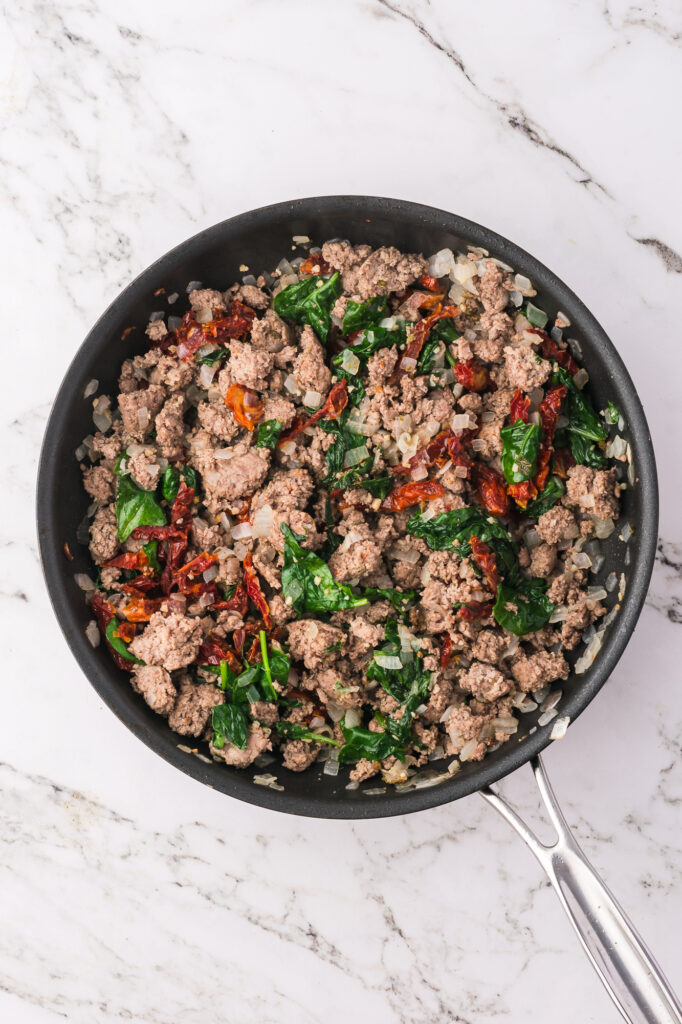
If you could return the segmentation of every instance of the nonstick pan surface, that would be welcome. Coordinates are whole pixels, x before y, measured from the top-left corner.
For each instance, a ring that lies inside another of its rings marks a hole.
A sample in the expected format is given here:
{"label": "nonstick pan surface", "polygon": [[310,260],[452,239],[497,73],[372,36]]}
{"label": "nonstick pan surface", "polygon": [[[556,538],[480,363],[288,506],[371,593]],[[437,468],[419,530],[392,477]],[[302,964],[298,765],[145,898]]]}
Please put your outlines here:
{"label": "nonstick pan surface", "polygon": [[[184,296],[187,283],[198,279],[205,286],[223,289],[242,276],[238,268],[244,263],[256,273],[273,267],[291,251],[292,235],[307,235],[317,244],[334,237],[430,254],[440,249],[480,246],[531,279],[538,291],[537,304],[553,316],[560,310],[572,321],[568,334],[579,342],[590,378],[588,388],[598,409],[612,399],[626,420],[622,434],[631,445],[637,482],[622,493],[622,523],[628,522],[635,532],[627,545],[619,539],[619,528],[603,543],[604,567],[590,582],[601,583],[610,572],[625,576],[626,588],[619,613],[607,631],[602,648],[591,668],[582,675],[572,675],[564,684],[558,713],[573,720],[584,710],[613,671],[631,635],[643,605],[655,557],[658,516],[658,499],[655,460],[647,423],[635,388],[617,351],[593,315],[564,283],[524,250],[486,228],[450,213],[410,202],[363,196],[337,196],[297,200],[257,209],[223,221],[177,246],[146,270],[118,296],[89,333],[75,357],[58,392],[47,427],[40,460],[37,507],[40,548],[48,590],[60,625],[79,665],[102,699],[136,736],[177,768],[219,791],[253,804],[289,813],[330,818],[368,818],[408,813],[455,800],[489,785],[521,766],[549,744],[552,725],[537,727],[538,712],[522,715],[518,733],[479,763],[467,762],[455,776],[432,788],[368,795],[362,790],[377,788],[376,779],[353,791],[346,790],[349,769],[342,769],[336,778],[322,774],[322,764],[297,775],[276,764],[268,768],[284,788],[279,792],[253,782],[260,769],[237,770],[204,761],[178,748],[184,741],[132,691],[128,675],[115,667],[103,645],[93,650],[83,632],[92,616],[73,578],[75,573],[92,571],[88,551],[75,538],[88,504],[74,451],[92,429],[91,400],[82,398],[86,383],[96,377],[102,393],[114,394],[121,361],[146,349],[144,330],[150,313],[166,305],[154,292],[161,288]],[[63,552],[66,541],[75,559],[70,563]],[[617,599],[617,589],[606,602],[610,607]],[[122,340],[125,329],[137,328]]]}

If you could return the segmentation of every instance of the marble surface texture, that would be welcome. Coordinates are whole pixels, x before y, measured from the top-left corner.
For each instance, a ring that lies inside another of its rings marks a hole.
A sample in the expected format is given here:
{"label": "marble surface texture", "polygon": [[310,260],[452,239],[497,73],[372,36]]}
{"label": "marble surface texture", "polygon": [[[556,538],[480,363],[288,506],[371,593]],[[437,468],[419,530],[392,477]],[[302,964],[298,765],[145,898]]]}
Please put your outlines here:
{"label": "marble surface texture", "polygon": [[[574,831],[680,987],[682,928],[682,569],[679,335],[682,269],[679,193],[682,17],[674,0],[575,0],[562,4],[454,3],[447,0],[225,1],[19,0],[4,7],[0,31],[0,201],[3,322],[0,587],[3,670],[0,679],[0,1020],[20,1024],[133,1021],[142,1024],[368,1021],[377,1024],[608,1022],[618,1020],[531,855],[478,796],[406,818],[350,823],[289,818],[231,801],[182,776],[139,743],[105,708],[74,663],[48,604],[38,559],[33,521],[35,470],[44,423],[61,377],[88,328],[123,286],[161,253],[206,225],[255,206],[298,196],[354,192],[407,198],[453,210],[511,237],[555,270],[586,301],[616,343],[640,391],[658,453],[662,501],[660,551],[645,611],[617,671],[588,711],[547,754],[546,763]],[[531,818],[537,805],[528,769],[507,780],[503,789]]]}

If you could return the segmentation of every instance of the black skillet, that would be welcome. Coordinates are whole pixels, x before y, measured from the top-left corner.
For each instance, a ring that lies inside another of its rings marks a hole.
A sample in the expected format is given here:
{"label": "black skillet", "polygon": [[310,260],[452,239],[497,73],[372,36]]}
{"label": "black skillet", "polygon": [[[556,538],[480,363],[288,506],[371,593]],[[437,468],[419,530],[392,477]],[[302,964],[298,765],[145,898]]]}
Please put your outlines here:
{"label": "black skillet", "polygon": [[[459,249],[478,245],[531,279],[538,291],[537,304],[552,316],[561,310],[571,321],[570,335],[580,343],[595,406],[602,409],[611,398],[626,421],[622,433],[632,448],[637,483],[622,494],[622,522],[630,523],[635,532],[627,545],[618,539],[618,529],[603,545],[605,566],[594,582],[602,582],[608,573],[625,574],[627,585],[619,613],[607,631],[602,648],[590,669],[567,680],[557,712],[573,721],[584,710],[612,672],[631,635],[643,605],[655,557],[658,515],[658,498],[655,459],[645,416],[634,386],[617,351],[592,314],[563,282],[525,251],[486,228],[449,213],[410,202],[363,196],[339,196],[298,200],[257,209],[226,220],[185,241],[148,268],[118,296],[89,333],[66,374],[51,412],[40,459],[37,505],[40,548],[48,590],[62,630],[78,662],[99,695],[135,735],[178,769],[230,796],[271,809],[307,816],[355,819],[403,814],[442,804],[479,791],[509,818],[513,814],[488,787],[531,760],[548,799],[551,795],[538,756],[550,741],[551,723],[537,727],[538,712],[523,715],[517,735],[479,763],[467,762],[456,775],[431,788],[365,795],[363,789],[377,789],[370,783],[357,790],[347,790],[347,770],[334,777],[324,774],[321,765],[299,775],[273,766],[281,791],[253,783],[257,768],[240,771],[204,761],[178,748],[179,737],[131,689],[127,675],[116,669],[102,645],[93,650],[84,632],[91,615],[72,576],[92,569],[87,550],[75,538],[88,506],[74,452],[91,428],[91,399],[83,399],[83,390],[92,377],[100,380],[100,393],[113,394],[122,359],[146,350],[144,328],[152,311],[169,308],[158,289],[184,296],[188,281],[197,280],[209,287],[224,288],[242,276],[239,267],[245,263],[254,273],[273,268],[283,256],[291,254],[292,235],[308,236],[316,243],[335,237],[429,254],[443,248]],[[605,902],[604,889],[588,898],[575,877],[586,870],[584,862],[565,873],[570,837],[545,854],[535,846],[566,906],[580,890],[585,907],[581,915],[573,907],[569,913],[593,962],[627,1020],[682,1021],[682,1015],[662,978],[615,907],[609,910],[608,928],[595,914],[595,900]],[[549,809],[563,837],[569,836],[557,810]],[[63,554],[65,541],[75,557],[70,563]],[[574,893],[570,901],[564,896],[567,887]],[[619,961],[624,943],[627,956]]]}

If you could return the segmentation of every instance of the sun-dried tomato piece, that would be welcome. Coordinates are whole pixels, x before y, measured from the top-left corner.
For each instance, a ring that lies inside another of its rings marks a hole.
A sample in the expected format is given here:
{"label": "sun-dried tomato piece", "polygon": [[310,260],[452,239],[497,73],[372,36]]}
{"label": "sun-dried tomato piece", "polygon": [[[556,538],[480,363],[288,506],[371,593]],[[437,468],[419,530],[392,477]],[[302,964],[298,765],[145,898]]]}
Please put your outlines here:
{"label": "sun-dried tomato piece", "polygon": [[512,424],[521,419],[524,423],[528,423],[529,419],[530,399],[521,389],[517,389],[514,393],[510,407],[510,421]]}
{"label": "sun-dried tomato piece", "polygon": [[[122,606],[121,613],[129,623],[148,622],[154,612],[158,611],[164,598],[146,598],[141,595],[131,596],[131,598],[123,608]],[[119,627],[118,635],[125,639],[122,635]]]}
{"label": "sun-dried tomato piece", "polygon": [[560,348],[554,340],[542,330],[537,328],[528,328],[529,332],[537,334],[542,338],[541,349],[542,355],[549,360],[554,360],[573,377],[579,368],[568,350]]}
{"label": "sun-dried tomato piece", "polygon": [[250,431],[254,430],[256,425],[263,415],[264,404],[257,393],[235,383],[230,386],[225,397],[225,403],[232,412],[236,421]]}
{"label": "sun-dried tomato piece", "polygon": [[207,552],[202,552],[192,560],[173,572],[174,577],[176,581],[191,580],[202,574],[212,565],[218,560],[217,554],[210,554]]}
{"label": "sun-dried tomato piece", "polygon": [[185,313],[179,326],[174,334],[168,334],[161,340],[163,344],[156,346],[166,349],[174,342],[177,346],[177,357],[185,362],[193,357],[197,350],[209,342],[224,343],[231,339],[242,338],[250,332],[256,311],[237,300],[233,300],[228,312],[222,317],[203,323],[197,323],[194,311]]}
{"label": "sun-dried tomato piece", "polygon": [[113,636],[118,639],[121,639],[124,643],[128,644],[133,640],[137,633],[136,626],[134,621],[119,621],[119,624],[113,632]]}
{"label": "sun-dried tomato piece", "polygon": [[[439,300],[433,313],[418,321],[414,326],[412,337],[407,344],[399,361],[390,379],[393,384],[406,373],[413,372],[424,344],[432,327],[441,319],[454,318],[459,312],[459,308],[449,304],[442,308]],[[415,366],[410,370],[410,362],[405,366],[405,360],[415,360]]]}
{"label": "sun-dried tomato piece", "polygon": [[525,509],[529,502],[533,500],[537,497],[538,491],[533,478],[519,483],[509,485],[507,491],[521,509]]}
{"label": "sun-dried tomato piece", "polygon": [[457,436],[448,428],[436,435],[428,444],[409,459],[407,465],[400,465],[393,467],[392,472],[398,474],[413,472],[421,467],[426,468],[438,464],[443,465],[449,460],[455,465],[470,468],[472,464],[472,460],[465,450],[465,445],[471,441],[472,432],[466,431]]}
{"label": "sun-dried tomato piece", "polygon": [[509,511],[509,503],[504,478],[497,472],[490,467],[482,464],[476,464],[474,472],[479,501],[493,516],[506,516]]}
{"label": "sun-dried tomato piece", "polygon": [[105,599],[99,591],[95,591],[91,604],[92,611],[96,618],[101,635],[105,640],[106,646],[116,666],[128,672],[132,672],[134,666],[133,662],[125,658],[116,651],[106,639],[106,629],[110,622],[115,616],[115,610],[112,604]]}
{"label": "sun-dried tomato piece", "polygon": [[566,395],[568,389],[564,386],[559,386],[549,390],[546,394],[538,409],[544,434],[544,445],[550,446],[556,429],[557,421],[561,404]]}
{"label": "sun-dried tomato piece", "polygon": [[232,597],[215,603],[212,607],[213,611],[231,610],[236,612],[243,618],[248,614],[248,597],[246,588],[243,582],[239,582],[236,587]]}
{"label": "sun-dried tomato piece", "polygon": [[210,636],[205,639],[200,647],[194,663],[201,665],[219,665],[221,661],[227,661],[230,668],[235,674],[241,674],[243,667],[238,658],[229,645],[227,640],[223,638],[214,636]]}
{"label": "sun-dried tomato piece", "polygon": [[466,389],[473,392],[480,392],[490,388],[491,384],[491,379],[488,369],[477,358],[473,357],[472,358],[456,363],[453,369],[454,374],[458,382]]}
{"label": "sun-dried tomato piece", "polygon": [[469,541],[471,549],[472,556],[474,560],[483,573],[490,589],[493,593],[497,593],[497,588],[501,578],[498,570],[496,557],[494,553],[487,544],[480,540],[477,536],[472,534]]}
{"label": "sun-dried tomato piece", "polygon": [[257,609],[261,615],[265,629],[268,630],[272,627],[272,621],[269,610],[268,604],[263,594],[258,575],[253,565],[252,555],[249,551],[243,560],[244,582],[248,597],[251,602]]}
{"label": "sun-dried tomato piece", "polygon": [[433,292],[438,292],[440,289],[440,284],[437,278],[434,277],[427,274],[420,276],[419,283],[426,289]]}
{"label": "sun-dried tomato piece", "polygon": [[562,479],[566,479],[568,475],[568,470],[575,465],[575,460],[569,447],[563,447],[554,450],[552,457],[552,465],[554,473]]}
{"label": "sun-dried tomato piece", "polygon": [[232,303],[228,312],[222,317],[200,325],[206,341],[214,341],[218,343],[223,343],[228,340],[242,338],[250,332],[256,315],[255,310],[236,299]]}
{"label": "sun-dried tomato piece", "polygon": [[399,511],[423,501],[429,501],[444,495],[444,487],[436,481],[426,480],[407,483],[394,489],[382,502],[381,509],[389,511]]}
{"label": "sun-dried tomato piece", "polygon": [[121,591],[125,593],[134,594],[146,593],[154,589],[160,585],[160,577],[155,575],[140,575],[120,586]]}
{"label": "sun-dried tomato piece", "polygon": [[297,423],[279,437],[278,447],[295,438],[305,429],[322,419],[337,419],[348,403],[347,381],[344,379],[332,387],[323,406],[308,418]]}
{"label": "sun-dried tomato piece", "polygon": [[461,606],[455,616],[465,621],[473,621],[489,617],[493,611],[493,602],[470,602]]}
{"label": "sun-dried tomato piece", "polygon": [[103,563],[103,567],[114,567],[130,571],[143,569],[149,565],[147,554],[142,549],[138,552],[127,552],[117,556]]}
{"label": "sun-dried tomato piece", "polygon": [[442,669],[446,669],[448,666],[455,652],[454,645],[450,634],[444,633],[441,639],[440,654],[439,661]]}
{"label": "sun-dried tomato piece", "polygon": [[324,274],[330,273],[332,269],[328,262],[324,259],[321,253],[316,253],[308,256],[299,267],[299,273],[304,275],[313,276],[318,276]]}
{"label": "sun-dried tomato piece", "polygon": [[243,655],[248,664],[253,665],[262,662],[262,653],[259,638],[255,637],[248,649]]}

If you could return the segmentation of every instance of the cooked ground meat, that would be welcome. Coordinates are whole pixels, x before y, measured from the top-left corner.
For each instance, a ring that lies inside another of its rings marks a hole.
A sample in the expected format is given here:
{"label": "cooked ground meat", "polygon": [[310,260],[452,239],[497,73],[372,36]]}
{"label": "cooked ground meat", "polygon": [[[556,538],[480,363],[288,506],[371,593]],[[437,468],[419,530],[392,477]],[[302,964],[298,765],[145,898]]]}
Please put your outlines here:
{"label": "cooked ground meat", "polygon": [[142,695],[149,706],[157,713],[167,715],[172,711],[176,701],[177,693],[170,674],[166,669],[160,666],[144,665],[135,665],[131,679],[133,689]]}
{"label": "cooked ground meat", "polygon": [[[297,287],[278,285],[280,270],[251,284],[193,289],[179,329],[157,318],[147,326],[150,349],[122,362],[109,430],[97,433],[81,450],[84,487],[91,500],[90,551],[99,571],[93,611],[114,647],[118,663],[130,668],[132,688],[181,735],[206,742],[214,759],[242,769],[274,746],[288,771],[304,771],[334,744],[355,744],[349,779],[359,784],[380,773],[386,783],[404,782],[436,756],[476,761],[515,732],[524,695],[567,678],[570,669],[564,653],[577,647],[586,628],[603,617],[607,608],[591,595],[579,551],[599,519],[618,517],[619,484],[607,462],[598,470],[607,440],[587,443],[572,403],[552,389],[575,387],[551,357],[546,334],[528,331],[529,307],[513,305],[514,275],[476,253],[452,255],[458,272],[448,279],[432,279],[424,256],[336,240],[300,261]],[[540,425],[540,453],[516,447],[527,427],[502,432],[512,421],[513,413]],[[561,441],[538,404],[544,399],[559,405]],[[571,456],[585,460],[566,471],[553,450],[570,445]],[[343,331],[347,316],[361,317],[362,328]],[[543,491],[555,473],[565,479],[565,494],[555,484]],[[439,308],[438,332],[424,319]],[[549,509],[538,517],[528,499]]]}

